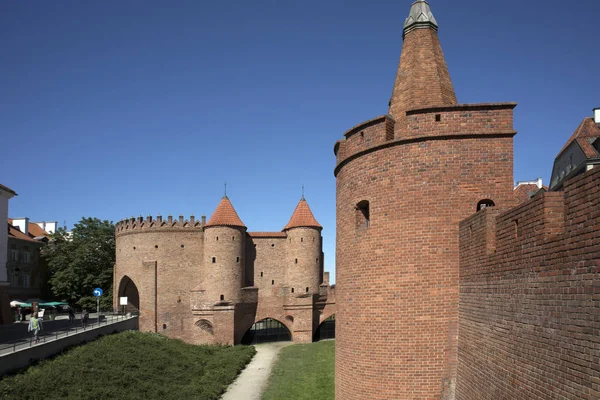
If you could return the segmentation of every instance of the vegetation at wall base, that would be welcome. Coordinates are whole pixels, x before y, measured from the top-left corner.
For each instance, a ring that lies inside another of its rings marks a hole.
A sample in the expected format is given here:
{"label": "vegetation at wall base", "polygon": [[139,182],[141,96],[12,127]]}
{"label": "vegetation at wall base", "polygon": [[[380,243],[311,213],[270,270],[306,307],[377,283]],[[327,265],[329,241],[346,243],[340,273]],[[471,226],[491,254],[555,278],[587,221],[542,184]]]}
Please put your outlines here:
{"label": "vegetation at wall base", "polygon": [[278,400],[283,399],[306,400],[334,400],[334,371],[335,341],[322,341],[317,343],[289,345],[280,351],[277,361],[273,368],[269,381],[268,386],[263,395],[263,400]]}
{"label": "vegetation at wall base", "polygon": [[0,379],[0,399],[41,399],[45,400],[60,399],[189,399],[216,400],[256,353],[254,347],[244,346],[197,346],[156,334],[130,331],[103,337],[93,342],[74,348],[59,356],[31,367],[22,373]]}

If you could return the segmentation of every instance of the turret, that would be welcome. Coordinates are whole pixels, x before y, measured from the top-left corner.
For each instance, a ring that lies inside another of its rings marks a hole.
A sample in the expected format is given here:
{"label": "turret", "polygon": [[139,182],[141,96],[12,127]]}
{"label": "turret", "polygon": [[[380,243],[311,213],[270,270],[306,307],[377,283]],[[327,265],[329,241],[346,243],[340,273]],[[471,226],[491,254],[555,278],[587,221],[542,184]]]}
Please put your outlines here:
{"label": "turret", "polygon": [[204,282],[202,286],[206,291],[205,298],[207,303],[215,303],[220,301],[237,302],[240,298],[241,290],[244,281],[245,261],[244,257],[245,247],[246,227],[241,220],[227,196],[224,196],[210,219],[205,225],[204,238],[205,242],[204,253]]}
{"label": "turret", "polygon": [[428,3],[424,0],[420,0],[413,3],[403,29],[403,46],[388,112],[395,120],[396,137],[402,137],[406,130],[406,112],[410,110],[439,106],[448,106],[458,104],[438,36],[438,24],[432,13]]}
{"label": "turret", "polygon": [[286,284],[290,289],[294,289],[294,294],[319,294],[319,286],[322,281],[322,241],[321,234],[322,226],[318,223],[304,198],[302,198],[298,204],[288,223],[282,230],[287,233]]}

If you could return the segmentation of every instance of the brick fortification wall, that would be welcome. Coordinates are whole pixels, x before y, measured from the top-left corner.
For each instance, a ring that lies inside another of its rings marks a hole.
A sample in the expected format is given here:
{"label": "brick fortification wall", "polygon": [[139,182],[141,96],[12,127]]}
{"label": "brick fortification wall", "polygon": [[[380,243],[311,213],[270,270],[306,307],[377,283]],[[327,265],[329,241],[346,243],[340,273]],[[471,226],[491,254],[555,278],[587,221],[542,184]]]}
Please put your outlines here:
{"label": "brick fortification wall", "polygon": [[235,213],[228,199],[223,199],[216,212],[216,222],[197,221],[191,216],[189,220],[157,217],[133,218],[116,223],[116,262],[114,270],[114,305],[118,306],[121,295],[129,297],[128,311],[140,310],[140,330],[157,332],[192,343],[210,343],[237,344],[254,323],[265,318],[277,319],[288,328],[294,342],[310,342],[320,323],[335,312],[335,294],[328,285],[323,285],[323,261],[321,229],[303,198],[283,232],[248,232],[239,219],[232,226],[228,220]]}
{"label": "brick fortification wall", "polygon": [[567,182],[564,191],[539,194],[529,201],[504,213],[486,208],[460,223],[460,290],[457,400],[562,399],[600,399],[600,167]]}

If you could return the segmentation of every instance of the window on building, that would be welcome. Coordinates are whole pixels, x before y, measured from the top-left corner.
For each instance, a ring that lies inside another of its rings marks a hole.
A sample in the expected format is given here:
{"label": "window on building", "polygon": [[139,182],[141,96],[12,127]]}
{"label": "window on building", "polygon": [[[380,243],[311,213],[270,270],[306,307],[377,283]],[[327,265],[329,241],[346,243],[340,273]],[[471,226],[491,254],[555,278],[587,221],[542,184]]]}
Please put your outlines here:
{"label": "window on building", "polygon": [[10,256],[10,261],[17,262],[18,260],[18,251],[15,249],[11,249]]}
{"label": "window on building", "polygon": [[363,200],[358,202],[355,209],[356,211],[356,225],[357,229],[363,230],[369,228],[370,224],[370,206],[368,200]]}
{"label": "window on building", "polygon": [[216,257],[212,257],[212,263],[216,263]]}
{"label": "window on building", "polygon": [[477,211],[478,211],[488,207],[494,207],[495,205],[495,204],[492,200],[488,199],[481,199],[477,204],[476,212]]}
{"label": "window on building", "polygon": [[28,274],[24,274],[23,277],[23,287],[28,288],[30,287],[30,276]]}
{"label": "window on building", "polygon": [[27,252],[23,252],[22,254],[23,258],[22,260],[23,264],[27,264],[31,263],[31,253]]}

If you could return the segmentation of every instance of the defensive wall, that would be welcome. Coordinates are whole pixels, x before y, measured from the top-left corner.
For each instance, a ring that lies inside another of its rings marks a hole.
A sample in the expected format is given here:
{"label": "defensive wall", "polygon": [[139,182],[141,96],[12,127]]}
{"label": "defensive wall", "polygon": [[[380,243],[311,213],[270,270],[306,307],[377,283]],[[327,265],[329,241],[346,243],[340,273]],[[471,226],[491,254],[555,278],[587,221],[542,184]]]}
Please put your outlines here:
{"label": "defensive wall", "polygon": [[460,223],[460,283],[457,399],[489,400],[516,399],[600,399],[600,169],[596,168],[566,182],[564,191],[540,193],[527,202],[505,212],[487,207]]}
{"label": "defensive wall", "polygon": [[254,323],[267,318],[278,320],[289,330],[294,342],[310,342],[321,322],[335,312],[335,292],[324,280],[321,228],[312,215],[305,200],[301,200],[285,228],[278,232],[248,232],[225,196],[207,224],[205,216],[199,221],[194,218],[152,217],[127,219],[116,223],[116,259],[114,278],[114,304],[118,306],[121,295],[129,298],[128,311],[140,310],[140,330],[158,332],[193,343],[209,343],[238,344]]}

